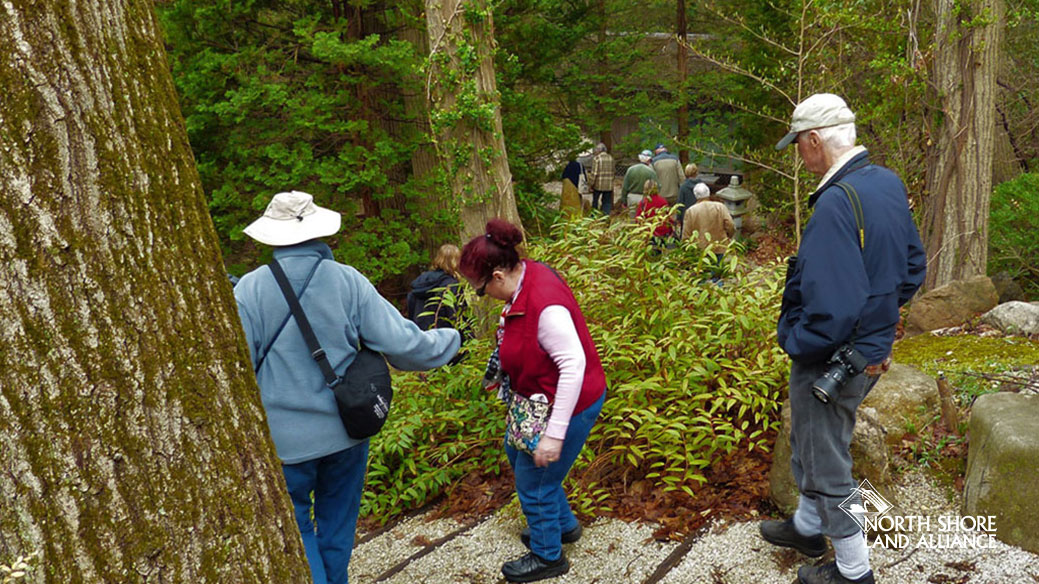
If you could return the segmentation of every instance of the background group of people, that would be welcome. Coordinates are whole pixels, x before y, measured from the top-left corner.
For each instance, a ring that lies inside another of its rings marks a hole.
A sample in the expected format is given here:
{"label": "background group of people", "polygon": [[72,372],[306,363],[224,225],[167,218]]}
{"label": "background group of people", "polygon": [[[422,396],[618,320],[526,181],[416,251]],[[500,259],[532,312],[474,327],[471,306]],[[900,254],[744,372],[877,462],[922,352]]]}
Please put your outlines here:
{"label": "background group of people", "polygon": [[[728,241],[735,235],[735,223],[725,204],[712,194],[708,185],[698,177],[699,170],[695,162],[682,167],[679,159],[662,144],[658,144],[654,151],[644,150],[638,154],[638,162],[626,170],[621,188],[620,199],[622,205],[627,207],[632,218],[650,218],[675,205],[675,214],[653,231],[653,245],[667,246],[670,239],[686,239],[695,236],[701,249],[711,249],[717,256],[725,253]],[[573,160],[564,168],[562,199],[564,207],[580,208],[580,188],[582,177],[592,195],[592,209],[608,216],[613,212],[615,162],[604,143],[599,143],[593,150],[590,168],[586,168],[580,161]]]}

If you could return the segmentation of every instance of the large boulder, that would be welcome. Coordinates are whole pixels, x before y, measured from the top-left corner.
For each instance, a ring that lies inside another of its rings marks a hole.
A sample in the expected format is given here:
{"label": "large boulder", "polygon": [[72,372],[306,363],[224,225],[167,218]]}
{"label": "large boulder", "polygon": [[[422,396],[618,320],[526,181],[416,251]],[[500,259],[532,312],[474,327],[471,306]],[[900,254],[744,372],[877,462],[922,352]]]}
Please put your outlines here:
{"label": "large boulder", "polygon": [[998,301],[998,294],[991,280],[985,276],[976,276],[966,280],[955,281],[930,291],[913,300],[905,327],[906,333],[911,335],[937,329],[960,325],[976,314],[985,312],[996,306]]}
{"label": "large boulder", "polygon": [[940,405],[937,385],[934,379],[911,366],[896,363],[880,379],[863,401],[863,406],[874,408],[877,420],[885,431],[887,444],[897,447],[907,432],[910,423],[919,428],[939,410]]}
{"label": "large boulder", "polygon": [[1007,271],[1001,271],[991,277],[993,284],[996,289],[998,296],[998,301],[1000,304],[1012,301],[1027,301],[1026,296],[1020,284],[1015,281]]}
{"label": "large boulder", "polygon": [[1039,334],[1039,302],[1030,302],[1012,301],[1001,304],[984,314],[980,321],[994,327],[1008,334],[1025,335]]}
{"label": "large boulder", "polygon": [[966,516],[995,516],[996,538],[1039,554],[1039,474],[1039,396],[1000,392],[980,396],[973,405],[969,424],[970,440],[962,512]]}
{"label": "large boulder", "polygon": [[[888,452],[885,443],[885,431],[878,421],[876,411],[869,407],[860,407],[857,413],[857,420],[851,446],[851,452],[853,459],[853,474],[857,481],[866,478],[891,502],[889,487],[891,480]],[[773,452],[773,460],[770,472],[770,490],[772,500],[781,511],[787,514],[793,513],[798,503],[799,492],[793,477],[790,462],[791,453],[790,444],[790,407],[788,399],[783,405],[781,411],[781,428]]]}

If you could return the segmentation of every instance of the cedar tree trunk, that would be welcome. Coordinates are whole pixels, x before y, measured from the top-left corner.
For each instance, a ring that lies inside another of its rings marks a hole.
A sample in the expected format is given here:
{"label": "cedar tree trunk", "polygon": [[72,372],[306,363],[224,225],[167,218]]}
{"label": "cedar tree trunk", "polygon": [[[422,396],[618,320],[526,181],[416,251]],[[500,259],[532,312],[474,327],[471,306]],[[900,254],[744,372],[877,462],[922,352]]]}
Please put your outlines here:
{"label": "cedar tree trunk", "polygon": [[521,226],[515,201],[501,123],[500,97],[497,91],[493,59],[494,42],[491,3],[487,0],[426,0],[426,14],[430,43],[428,92],[430,101],[432,126],[439,156],[447,171],[448,182],[455,196],[461,198],[462,241],[483,233],[486,221],[497,216]]}
{"label": "cedar tree trunk", "polygon": [[952,281],[986,273],[989,207],[996,133],[996,84],[1005,7],[1003,0],[937,0],[938,29],[935,74],[943,110],[943,119],[936,145],[936,162],[930,165],[927,177],[927,198],[924,216],[924,237],[928,260],[926,288],[932,289]]}

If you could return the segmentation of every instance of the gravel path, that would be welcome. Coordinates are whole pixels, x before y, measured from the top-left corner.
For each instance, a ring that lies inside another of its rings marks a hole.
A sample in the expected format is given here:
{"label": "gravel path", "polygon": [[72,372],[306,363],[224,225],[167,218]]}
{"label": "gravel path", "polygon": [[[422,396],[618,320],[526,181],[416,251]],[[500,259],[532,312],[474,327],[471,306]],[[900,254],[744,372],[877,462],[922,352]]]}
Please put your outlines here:
{"label": "gravel path", "polygon": [[[678,543],[654,541],[652,525],[601,519],[586,527],[581,541],[564,547],[572,567],[566,576],[544,581],[548,584],[645,583],[649,581],[665,584],[789,583],[795,580],[797,567],[811,560],[791,550],[778,549],[760,540],[756,521],[731,523],[719,519],[685,550]],[[525,523],[514,501],[482,522],[467,526],[445,519],[426,521],[422,516],[410,519],[356,548],[351,565],[351,581],[355,584],[386,582],[393,584],[503,583],[500,564],[526,553],[517,536]],[[878,583],[1039,583],[1039,556],[992,539],[988,549],[932,549],[912,543],[900,549],[873,547],[871,561]],[[895,490],[900,514],[930,516],[936,526],[938,516],[957,515],[957,507],[952,496],[930,482],[922,472],[904,474]],[[833,559],[829,553],[822,561]]]}

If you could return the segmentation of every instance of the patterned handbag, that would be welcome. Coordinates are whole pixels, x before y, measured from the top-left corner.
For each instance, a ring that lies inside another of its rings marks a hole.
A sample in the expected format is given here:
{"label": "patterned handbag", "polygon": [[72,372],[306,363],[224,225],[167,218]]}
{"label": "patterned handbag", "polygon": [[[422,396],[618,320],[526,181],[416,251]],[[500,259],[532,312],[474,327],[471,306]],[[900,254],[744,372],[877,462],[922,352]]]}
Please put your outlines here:
{"label": "patterned handbag", "polygon": [[520,451],[533,455],[548,424],[551,410],[551,405],[543,394],[537,394],[529,398],[521,395],[513,391],[508,402],[506,421],[506,439],[507,443]]}

